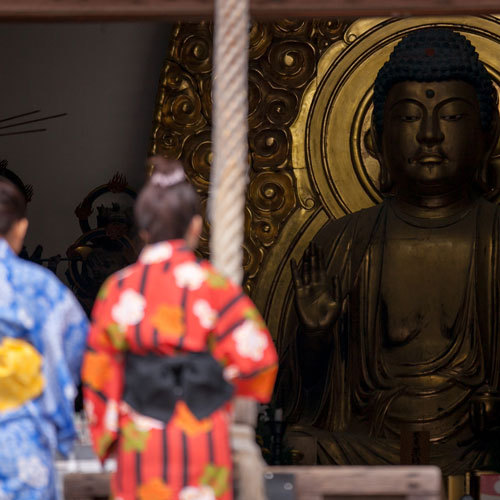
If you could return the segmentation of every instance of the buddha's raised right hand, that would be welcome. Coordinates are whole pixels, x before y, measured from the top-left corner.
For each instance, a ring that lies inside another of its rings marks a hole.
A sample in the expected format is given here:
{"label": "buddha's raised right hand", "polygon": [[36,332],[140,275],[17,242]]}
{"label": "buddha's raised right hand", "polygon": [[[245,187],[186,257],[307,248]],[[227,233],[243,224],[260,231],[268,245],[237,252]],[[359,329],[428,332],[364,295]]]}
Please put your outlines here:
{"label": "buddha's raised right hand", "polygon": [[291,259],[291,267],[295,292],[295,303],[299,318],[306,333],[327,333],[337,320],[341,311],[341,291],[340,282],[337,276],[332,279],[328,277],[325,262],[323,251],[312,242],[304,253],[300,271],[295,260]]}

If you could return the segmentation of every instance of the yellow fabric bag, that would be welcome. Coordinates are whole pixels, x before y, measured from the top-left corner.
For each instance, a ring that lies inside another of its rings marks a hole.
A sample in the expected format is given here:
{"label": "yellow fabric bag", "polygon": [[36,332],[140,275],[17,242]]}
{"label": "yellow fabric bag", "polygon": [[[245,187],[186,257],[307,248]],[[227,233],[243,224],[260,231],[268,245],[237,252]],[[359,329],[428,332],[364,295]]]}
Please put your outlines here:
{"label": "yellow fabric bag", "polygon": [[42,357],[38,351],[29,343],[23,340],[6,337],[0,342],[0,411],[10,410],[20,406],[27,401],[35,398],[42,393],[44,386],[44,379],[41,372],[42,364]]}

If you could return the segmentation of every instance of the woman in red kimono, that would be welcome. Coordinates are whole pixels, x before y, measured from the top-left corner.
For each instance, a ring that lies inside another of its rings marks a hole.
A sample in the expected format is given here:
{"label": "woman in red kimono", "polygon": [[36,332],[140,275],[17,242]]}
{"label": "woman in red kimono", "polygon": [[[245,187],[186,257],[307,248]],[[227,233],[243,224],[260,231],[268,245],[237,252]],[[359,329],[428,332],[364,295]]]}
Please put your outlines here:
{"label": "woman in red kimono", "polygon": [[83,370],[85,405],[95,450],[102,461],[113,452],[117,460],[117,471],[111,482],[114,500],[232,500],[231,460],[228,434],[231,415],[231,398],[236,395],[267,402],[271,395],[275,378],[277,359],[273,342],[261,317],[250,300],[239,287],[223,277],[207,262],[197,258],[192,250],[197,243],[202,223],[197,195],[186,180],[181,164],[156,158],[155,172],[139,196],[135,208],[137,224],[146,243],[137,263],[113,275],[102,287],[93,310],[93,318]]}

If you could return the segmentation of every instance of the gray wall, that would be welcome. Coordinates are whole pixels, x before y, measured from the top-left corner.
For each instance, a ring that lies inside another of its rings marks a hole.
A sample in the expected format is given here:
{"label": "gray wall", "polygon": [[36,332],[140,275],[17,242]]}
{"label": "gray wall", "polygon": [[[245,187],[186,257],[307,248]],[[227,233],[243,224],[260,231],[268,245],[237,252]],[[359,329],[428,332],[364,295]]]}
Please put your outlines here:
{"label": "gray wall", "polygon": [[[143,177],[144,162],[149,146],[153,113],[159,76],[167,50],[170,32],[169,25],[149,23],[108,24],[4,24],[0,25],[0,118],[37,109],[44,115],[67,112],[69,116],[46,122],[47,131],[37,134],[0,137],[0,157],[9,160],[9,167],[34,188],[34,196],[29,208],[30,229],[26,244],[31,251],[37,243],[43,243],[45,257],[61,253],[81,234],[73,210],[92,188],[105,183],[118,171],[124,173],[131,184],[139,187]],[[39,123],[19,128],[40,128]],[[63,265],[58,273],[62,277]]]}

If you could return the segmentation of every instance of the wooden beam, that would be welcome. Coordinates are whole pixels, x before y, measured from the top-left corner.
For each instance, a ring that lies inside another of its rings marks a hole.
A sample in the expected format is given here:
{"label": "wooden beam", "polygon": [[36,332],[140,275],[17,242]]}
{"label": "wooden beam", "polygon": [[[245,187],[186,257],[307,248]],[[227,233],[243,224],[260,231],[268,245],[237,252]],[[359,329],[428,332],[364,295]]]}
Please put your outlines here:
{"label": "wooden beam", "polygon": [[380,16],[394,17],[416,15],[441,14],[449,15],[468,14],[483,14],[500,13],[500,0],[273,0],[251,0],[252,14],[256,17],[332,17],[343,16],[347,17]]}
{"label": "wooden beam", "polygon": [[[0,0],[0,20],[27,21],[59,20],[63,21],[134,20],[196,20],[213,18],[213,0]],[[480,14],[500,12],[500,0],[251,0],[251,11],[254,18],[265,19],[288,17],[383,16],[398,16],[432,14]]]}

